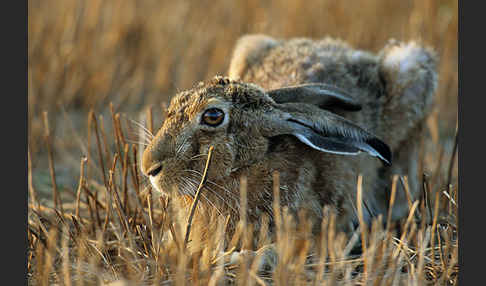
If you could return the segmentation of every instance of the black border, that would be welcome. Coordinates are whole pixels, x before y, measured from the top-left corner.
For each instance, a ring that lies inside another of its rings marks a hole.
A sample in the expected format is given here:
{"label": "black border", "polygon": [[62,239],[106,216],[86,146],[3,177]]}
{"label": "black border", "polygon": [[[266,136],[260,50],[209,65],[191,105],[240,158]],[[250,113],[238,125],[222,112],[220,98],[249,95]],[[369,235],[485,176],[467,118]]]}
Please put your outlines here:
{"label": "black border", "polygon": [[459,285],[465,285],[465,278],[466,272],[463,268],[464,262],[464,226],[464,201],[463,190],[465,189],[464,184],[464,157],[461,155],[465,155],[463,151],[462,145],[464,134],[464,129],[465,127],[463,115],[464,115],[463,104],[464,103],[462,95],[464,90],[463,85],[463,78],[464,74],[463,71],[464,31],[463,23],[464,15],[463,3],[461,0],[458,4],[458,79],[458,100],[457,98],[458,106],[458,134],[457,132],[458,140],[457,158],[458,162],[458,185],[459,189],[458,194],[459,205],[458,214],[458,220],[459,254],[458,258],[459,270],[458,279],[457,281]]}
{"label": "black border", "polygon": [[[16,127],[15,138],[22,138],[22,142],[15,140],[12,143],[23,153],[24,163],[17,159],[8,160],[15,163],[16,167],[22,168],[23,172],[17,172],[20,176],[23,183],[23,192],[18,191],[20,184],[14,184],[11,189],[18,196],[18,200],[23,203],[24,209],[21,215],[17,216],[14,221],[15,226],[10,227],[17,230],[22,233],[19,235],[11,236],[16,243],[23,244],[23,250],[24,256],[18,255],[19,252],[13,255],[9,255],[9,259],[15,256],[15,265],[20,264],[13,273],[21,270],[22,278],[14,280],[21,282],[23,280],[27,285],[27,255],[28,239],[27,235],[28,221],[28,189],[27,185],[28,161],[28,65],[28,1],[19,1],[14,3],[25,17],[26,18],[18,17],[16,12],[10,17],[6,19],[17,17],[18,24],[18,28],[13,29],[16,33],[14,43],[18,41],[20,47],[14,46],[15,53],[19,53],[19,56],[12,57],[11,59],[16,67],[15,74],[20,73],[21,82],[14,87],[18,94],[14,95],[15,99],[23,112],[18,112],[19,117],[18,121],[22,128]],[[18,58],[23,59],[22,64],[16,63]],[[10,156],[16,156],[17,152],[12,152]],[[11,205],[14,207],[21,204],[20,202]],[[18,168],[11,168],[13,173]],[[12,27],[11,24],[5,27]]]}
{"label": "black border", "polygon": [[[483,21],[484,17],[483,8],[479,5],[474,6],[470,4],[481,2],[465,1],[459,1],[459,32],[458,39],[459,67],[458,124],[459,136],[458,140],[459,186],[458,196],[459,202],[459,285],[484,285],[484,249],[484,237],[482,233],[485,225],[485,219],[486,199],[484,199],[484,173],[486,169],[482,161],[486,157],[482,151],[486,143],[483,137],[486,129],[483,117],[485,113],[483,104],[485,79],[483,70],[485,61],[483,54],[486,49],[483,39],[484,31]],[[468,8],[463,4],[468,3]]]}
{"label": "black border", "polygon": [[4,71],[2,77],[2,109],[0,121],[2,125],[2,177],[2,205],[1,212],[3,232],[1,236],[3,249],[2,256],[5,263],[2,280],[13,285],[27,285],[27,254],[28,240],[27,236],[28,216],[27,182],[28,156],[27,148],[28,124],[28,88],[27,84],[28,52],[28,26],[27,1],[11,1],[8,6],[4,5],[2,21],[1,25],[3,34],[2,41],[2,67]]}

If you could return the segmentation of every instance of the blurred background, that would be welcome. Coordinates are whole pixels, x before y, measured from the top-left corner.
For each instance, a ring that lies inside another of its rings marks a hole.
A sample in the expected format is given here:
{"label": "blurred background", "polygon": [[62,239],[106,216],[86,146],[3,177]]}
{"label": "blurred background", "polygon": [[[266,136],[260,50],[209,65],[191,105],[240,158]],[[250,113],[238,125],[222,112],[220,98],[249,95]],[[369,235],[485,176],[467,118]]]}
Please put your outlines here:
{"label": "blurred background", "polygon": [[[160,127],[164,104],[178,91],[191,87],[199,81],[211,78],[215,75],[226,75],[234,44],[239,37],[248,33],[263,33],[279,38],[300,37],[321,38],[327,36],[339,37],[356,48],[377,52],[392,38],[403,41],[417,40],[433,47],[440,55],[439,86],[436,96],[436,106],[429,121],[427,137],[432,143],[424,153],[425,165],[433,169],[450,160],[456,130],[458,85],[458,0],[399,1],[379,0],[265,1],[259,0],[237,1],[170,1],[150,0],[136,1],[100,0],[28,0],[28,135],[33,183],[40,194],[51,192],[52,181],[49,175],[48,145],[51,151],[59,189],[75,190],[79,176],[80,157],[91,151],[89,147],[88,113],[94,111],[106,135],[112,132],[112,113],[121,113],[129,125],[136,121],[143,122],[149,108],[153,111],[154,130]],[[108,137],[105,148],[114,147],[115,141]],[[438,173],[448,173],[446,163]],[[47,145],[46,139],[46,130],[50,131]]]}

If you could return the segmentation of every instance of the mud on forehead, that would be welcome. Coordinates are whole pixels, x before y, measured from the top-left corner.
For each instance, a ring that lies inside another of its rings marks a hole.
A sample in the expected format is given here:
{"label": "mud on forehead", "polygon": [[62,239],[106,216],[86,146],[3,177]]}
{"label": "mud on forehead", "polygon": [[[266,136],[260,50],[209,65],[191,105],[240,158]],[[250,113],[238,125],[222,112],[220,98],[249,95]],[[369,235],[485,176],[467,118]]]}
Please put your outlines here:
{"label": "mud on forehead", "polygon": [[202,82],[192,89],[177,94],[172,100],[168,110],[168,117],[178,117],[179,120],[187,119],[192,115],[200,111],[205,105],[209,101],[213,98],[217,98],[244,107],[261,107],[274,104],[274,101],[267,95],[263,89],[253,84],[230,79],[226,77],[216,77],[207,82]]}

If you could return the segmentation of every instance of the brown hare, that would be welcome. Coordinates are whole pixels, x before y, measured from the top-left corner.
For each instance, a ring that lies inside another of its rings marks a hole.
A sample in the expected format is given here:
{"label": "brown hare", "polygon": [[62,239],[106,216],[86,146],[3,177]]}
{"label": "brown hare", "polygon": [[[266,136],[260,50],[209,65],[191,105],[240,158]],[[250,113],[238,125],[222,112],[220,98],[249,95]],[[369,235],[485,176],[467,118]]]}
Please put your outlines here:
{"label": "brown hare", "polygon": [[[418,169],[418,147],[426,117],[431,107],[437,83],[436,56],[433,51],[414,42],[406,43],[391,42],[377,54],[357,50],[338,40],[327,38],[321,40],[301,39],[279,40],[261,35],[247,35],[237,42],[229,70],[229,77],[217,77],[178,94],[172,99],[164,123],[144,152],[142,160],[142,172],[150,178],[153,187],[163,193],[187,196],[194,196],[204,168],[209,147],[215,146],[203,199],[198,204],[208,208],[215,208],[222,214],[231,215],[231,222],[239,221],[241,176],[247,178],[247,218],[258,227],[258,222],[263,213],[272,217],[273,187],[272,173],[278,171],[280,175],[280,203],[293,213],[305,210],[318,229],[324,205],[338,213],[337,227],[344,232],[355,228],[358,222],[356,203],[357,177],[363,175],[363,191],[364,217],[368,222],[379,215],[387,216],[392,174],[408,175],[411,195],[418,199],[419,192]],[[408,211],[405,193],[398,191],[392,215],[393,220],[402,218]]]}

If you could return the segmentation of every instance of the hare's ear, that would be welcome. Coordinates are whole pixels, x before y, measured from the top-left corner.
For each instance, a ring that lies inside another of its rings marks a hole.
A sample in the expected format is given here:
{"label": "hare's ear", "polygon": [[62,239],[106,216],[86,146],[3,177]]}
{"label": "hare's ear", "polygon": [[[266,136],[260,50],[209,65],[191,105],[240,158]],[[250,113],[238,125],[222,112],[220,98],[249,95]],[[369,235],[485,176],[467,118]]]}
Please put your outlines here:
{"label": "hare's ear", "polygon": [[281,109],[277,114],[270,115],[270,118],[265,123],[270,136],[287,135],[292,135],[305,144],[315,149],[323,152],[346,155],[356,155],[361,152],[365,152],[372,156],[377,157],[390,166],[392,159],[392,153],[388,145],[375,136],[348,120],[330,112],[320,109],[316,106],[290,103],[280,105]]}
{"label": "hare's ear", "polygon": [[337,108],[349,111],[357,111],[361,110],[361,104],[355,100],[345,91],[337,87],[325,84],[315,83],[308,84],[305,84],[281,88],[267,91],[267,94],[278,103],[307,103],[315,105],[325,109],[333,108]]}
{"label": "hare's ear", "polygon": [[234,79],[238,78],[242,78],[246,73],[248,68],[260,63],[267,52],[278,44],[278,41],[268,36],[260,34],[249,34],[239,38],[235,46],[229,68],[229,77]]}

